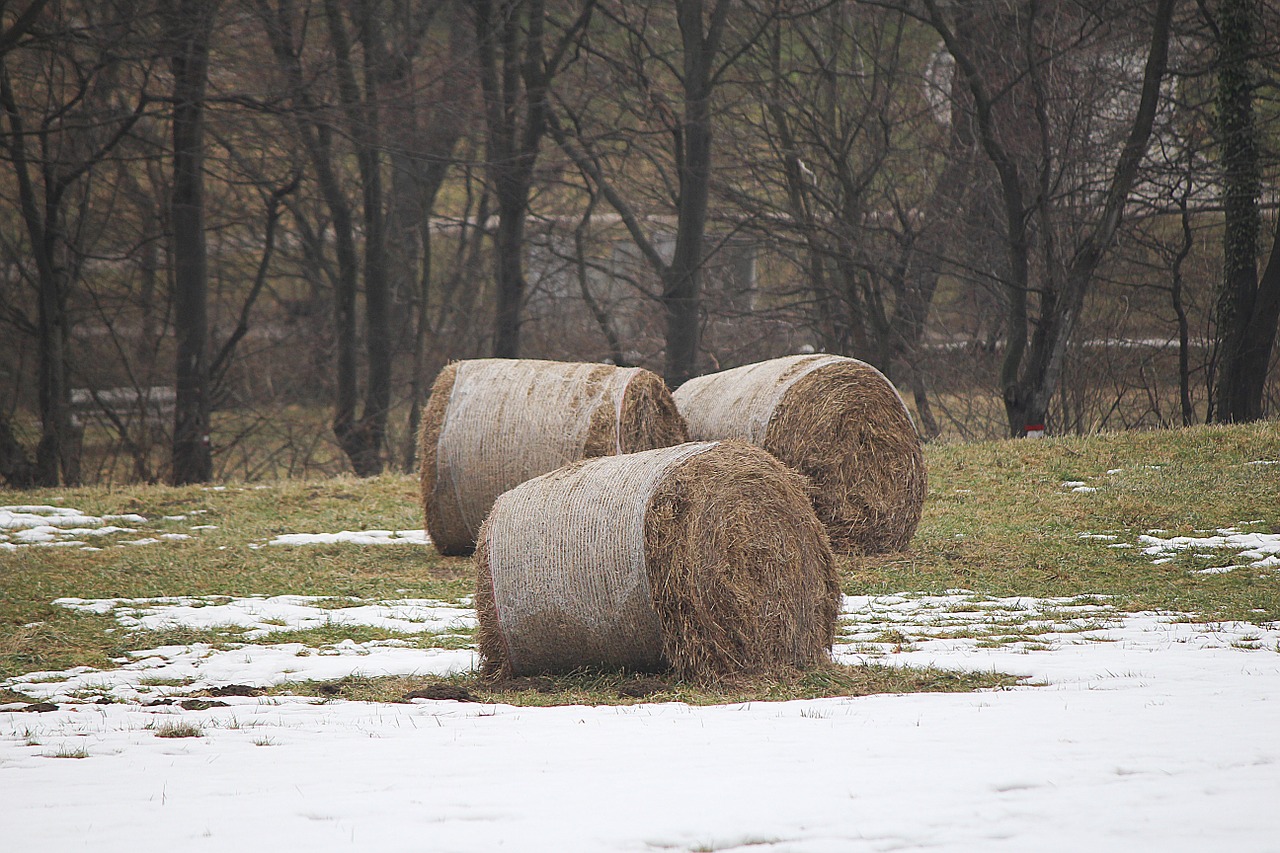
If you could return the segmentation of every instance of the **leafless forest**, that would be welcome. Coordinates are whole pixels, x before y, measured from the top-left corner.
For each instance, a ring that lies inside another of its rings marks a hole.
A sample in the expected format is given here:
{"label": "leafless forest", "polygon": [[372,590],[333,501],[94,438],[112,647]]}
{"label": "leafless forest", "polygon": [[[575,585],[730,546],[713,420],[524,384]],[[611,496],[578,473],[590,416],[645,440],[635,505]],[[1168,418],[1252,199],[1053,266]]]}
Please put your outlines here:
{"label": "leafless forest", "polygon": [[0,483],[13,487],[107,481],[196,482],[416,469],[413,435],[434,375],[451,359],[494,356],[609,361],[652,368],[673,386],[706,372],[792,352],[828,351],[867,360],[895,380],[926,438],[965,440],[1018,436],[1041,424],[1052,434],[1259,419],[1280,414],[1280,373],[1274,348],[1280,304],[1280,8],[1265,0],[247,0],[0,0]]}

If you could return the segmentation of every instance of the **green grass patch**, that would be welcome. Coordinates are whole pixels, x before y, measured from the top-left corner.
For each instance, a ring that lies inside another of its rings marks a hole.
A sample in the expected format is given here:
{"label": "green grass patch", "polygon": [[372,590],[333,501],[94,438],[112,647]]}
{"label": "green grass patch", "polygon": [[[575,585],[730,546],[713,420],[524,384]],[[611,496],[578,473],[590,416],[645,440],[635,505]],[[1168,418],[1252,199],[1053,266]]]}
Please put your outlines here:
{"label": "green grass patch", "polygon": [[163,738],[183,738],[204,737],[204,730],[200,725],[187,721],[179,720],[177,721],[165,721],[149,727],[153,729],[155,736]]}
{"label": "green grass patch", "polygon": [[[991,596],[1057,597],[1086,594],[1112,596],[1106,601],[1120,610],[1166,610],[1192,612],[1208,620],[1280,621],[1280,571],[1242,567],[1223,574],[1197,575],[1192,572],[1216,563],[1184,554],[1160,566],[1138,546],[1138,537],[1154,528],[1168,531],[1161,536],[1194,535],[1250,521],[1261,522],[1242,529],[1264,533],[1280,532],[1280,494],[1275,467],[1245,463],[1280,458],[1280,421],[1250,425],[1104,434],[1090,437],[932,445],[925,449],[930,481],[922,522],[908,553],[842,560],[845,591],[851,594],[882,594],[906,590],[934,594],[958,587]],[[1082,481],[1099,491],[1081,495],[1061,486],[1067,481]],[[1082,539],[1081,533],[1112,535],[1115,541]]]}
{"label": "green grass patch", "polygon": [[264,645],[294,643],[300,643],[317,649],[332,646],[348,640],[358,643],[365,643],[381,641],[394,641],[403,646],[413,648],[437,648],[454,649],[468,647],[474,643],[473,629],[462,629],[442,633],[424,632],[401,632],[374,626],[334,624],[295,630],[274,631],[255,639],[255,643]]}
{"label": "green grass patch", "polygon": [[357,701],[406,702],[415,698],[442,699],[526,707],[570,705],[633,704],[644,702],[681,702],[698,706],[759,701],[774,701],[914,692],[962,692],[1009,687],[1023,682],[1019,677],[990,671],[956,671],[925,667],[897,667],[872,664],[853,666],[830,664],[786,677],[744,678],[714,686],[682,681],[664,675],[586,670],[565,675],[524,677],[494,682],[469,673],[446,677],[375,677],[353,676],[329,681],[288,683],[272,688],[273,693]]}

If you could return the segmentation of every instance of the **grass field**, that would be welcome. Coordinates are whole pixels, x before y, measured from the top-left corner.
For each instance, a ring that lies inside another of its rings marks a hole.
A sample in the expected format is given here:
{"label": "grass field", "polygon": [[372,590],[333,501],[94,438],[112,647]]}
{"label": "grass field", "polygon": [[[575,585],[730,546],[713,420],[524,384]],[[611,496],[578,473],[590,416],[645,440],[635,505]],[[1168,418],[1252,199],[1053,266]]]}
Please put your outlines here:
{"label": "grass field", "polygon": [[[1228,620],[1267,624],[1280,618],[1280,558],[1265,549],[1280,527],[1280,423],[1101,435],[1097,437],[929,446],[926,453],[930,481],[923,521],[908,553],[841,560],[844,591],[850,595],[960,595],[949,607],[968,616],[952,631],[988,643],[1034,644],[1045,622],[986,613],[985,600],[1014,596],[1105,601],[1118,612],[1165,611],[1204,621]],[[28,543],[10,529],[0,539],[0,681],[31,672],[118,668],[137,649],[203,643],[219,649],[298,642],[318,655],[345,642],[391,642],[414,649],[459,649],[470,645],[470,627],[424,632],[335,621],[287,634],[220,625],[156,630],[122,624],[112,611],[54,604],[57,599],[141,599],[185,596],[205,605],[249,597],[310,596],[332,611],[412,599],[467,607],[473,586],[469,561],[437,557],[431,548],[409,544],[366,546],[342,543],[287,547],[268,544],[280,534],[422,528],[414,478],[388,477],[180,488],[155,486],[0,492],[0,505],[70,507],[124,531],[62,536],[62,543]],[[997,687],[1017,680],[997,673],[958,673],[916,668],[835,665],[785,682],[744,683],[711,688],[651,677],[595,673],[519,682],[500,689],[465,674],[442,679],[344,677],[276,685],[273,691],[397,702],[417,691],[464,691],[483,700],[518,704],[623,703],[672,699],[697,703]],[[890,655],[920,639],[909,632],[888,630],[859,640],[869,653]],[[28,698],[0,687],[0,704]]]}

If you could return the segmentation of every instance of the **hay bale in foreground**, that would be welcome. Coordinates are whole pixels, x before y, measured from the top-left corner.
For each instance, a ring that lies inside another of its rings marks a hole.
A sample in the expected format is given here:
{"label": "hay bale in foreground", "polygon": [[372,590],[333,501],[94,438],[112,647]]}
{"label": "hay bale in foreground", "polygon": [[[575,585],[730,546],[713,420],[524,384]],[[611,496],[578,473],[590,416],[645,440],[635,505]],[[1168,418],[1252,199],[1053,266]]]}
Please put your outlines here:
{"label": "hay bale in foreground", "polygon": [[500,496],[482,529],[476,552],[478,640],[484,673],[500,677],[595,667],[650,671],[672,670],[681,677],[700,680],[808,666],[826,659],[833,640],[840,593],[827,536],[810,505],[803,479],[759,448],[733,441],[692,444],[582,462],[529,481]]}
{"label": "hay bale in foreground", "polygon": [[814,508],[827,528],[833,548],[840,553],[873,554],[905,549],[919,524],[927,482],[921,442],[903,400],[888,379],[875,368],[855,359],[821,354],[783,357],[689,380],[673,394],[693,440],[737,438],[760,446],[811,480]]}
{"label": "hay bale in foreground", "polygon": [[686,428],[662,379],[648,370],[600,364],[568,363],[534,360],[480,359],[450,363],[437,377],[424,413],[419,439],[421,492],[427,531],[440,553],[454,555],[471,554],[480,526],[497,496],[523,481],[584,458],[670,446],[687,440]]}

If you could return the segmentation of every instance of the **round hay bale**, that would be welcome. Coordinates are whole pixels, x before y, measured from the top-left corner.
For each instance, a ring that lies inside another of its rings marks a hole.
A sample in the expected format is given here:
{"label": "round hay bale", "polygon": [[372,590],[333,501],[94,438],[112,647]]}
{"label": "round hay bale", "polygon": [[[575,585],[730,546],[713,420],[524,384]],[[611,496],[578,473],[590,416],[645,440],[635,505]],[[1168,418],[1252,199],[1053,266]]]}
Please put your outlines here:
{"label": "round hay bale", "polygon": [[693,440],[737,438],[762,447],[811,480],[811,496],[818,516],[827,527],[833,548],[840,553],[871,554],[905,550],[920,520],[927,482],[921,442],[904,402],[890,381],[872,366],[852,358],[820,354],[783,357],[689,380],[673,394]]}
{"label": "round hay bale", "polygon": [[810,505],[803,479],[762,450],[738,441],[698,443],[585,461],[529,481],[500,496],[482,529],[476,552],[478,639],[484,674],[498,677],[570,671],[586,667],[651,671],[672,670],[682,678],[704,681],[811,665],[826,659],[833,640],[840,593],[827,536]]}
{"label": "round hay bale", "polygon": [[445,367],[437,377],[423,415],[419,439],[421,492],[427,531],[436,547],[443,555],[471,554],[480,526],[497,496],[523,481],[581,459],[675,445],[687,440],[686,428],[662,379],[648,370],[600,364],[568,363],[533,360],[481,359],[456,362]]}

